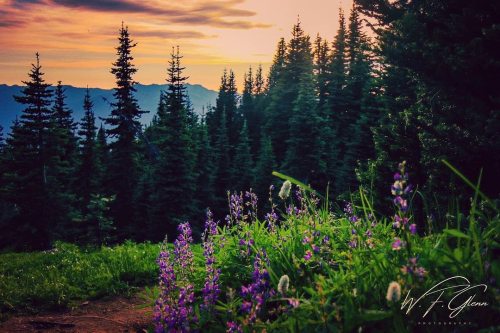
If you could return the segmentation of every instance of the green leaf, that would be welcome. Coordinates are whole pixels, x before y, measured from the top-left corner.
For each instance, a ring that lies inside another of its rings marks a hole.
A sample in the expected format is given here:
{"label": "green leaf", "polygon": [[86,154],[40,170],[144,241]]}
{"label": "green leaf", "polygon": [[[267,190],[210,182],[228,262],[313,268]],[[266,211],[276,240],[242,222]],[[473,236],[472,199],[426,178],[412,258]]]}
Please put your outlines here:
{"label": "green leaf", "polygon": [[382,320],[388,318],[392,316],[392,312],[387,311],[373,310],[366,310],[368,311],[364,311],[359,318],[363,321],[361,322],[373,321],[377,321]]}
{"label": "green leaf", "polygon": [[443,232],[454,237],[458,238],[462,238],[470,240],[470,236],[467,235],[460,231],[456,229],[444,229]]}
{"label": "green leaf", "polygon": [[289,176],[288,176],[276,171],[273,171],[272,174],[273,175],[284,180],[287,180],[296,185],[302,188],[307,191],[316,193],[311,187]]}

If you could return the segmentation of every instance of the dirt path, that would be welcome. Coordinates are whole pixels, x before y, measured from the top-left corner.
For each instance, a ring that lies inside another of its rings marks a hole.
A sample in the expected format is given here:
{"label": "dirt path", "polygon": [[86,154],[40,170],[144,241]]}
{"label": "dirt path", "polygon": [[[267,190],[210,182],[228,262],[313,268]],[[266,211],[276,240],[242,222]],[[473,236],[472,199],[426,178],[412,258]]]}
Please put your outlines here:
{"label": "dirt path", "polygon": [[0,332],[5,333],[25,332],[29,333],[33,332],[48,333],[62,332],[67,333],[128,332],[147,332],[147,328],[151,323],[151,308],[139,308],[145,301],[137,297],[128,298],[122,297],[115,297],[110,299],[84,302],[74,309],[61,312],[49,312],[37,315],[31,315],[15,316],[3,323],[0,323]]}

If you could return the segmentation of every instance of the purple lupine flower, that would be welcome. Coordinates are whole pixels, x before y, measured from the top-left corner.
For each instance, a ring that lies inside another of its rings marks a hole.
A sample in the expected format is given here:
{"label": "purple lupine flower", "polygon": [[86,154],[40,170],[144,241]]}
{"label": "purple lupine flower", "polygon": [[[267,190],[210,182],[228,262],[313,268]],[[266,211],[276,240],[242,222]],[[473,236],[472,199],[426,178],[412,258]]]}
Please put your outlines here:
{"label": "purple lupine flower", "polygon": [[217,233],[217,223],[213,219],[213,215],[211,211],[207,209],[207,219],[205,223],[205,229],[203,233],[203,245],[206,268],[206,275],[204,287],[202,290],[204,301],[202,307],[207,310],[211,310],[215,304],[220,293],[219,279],[220,275],[220,270],[215,267],[214,243],[213,238]]}
{"label": "purple lupine flower", "polygon": [[416,234],[417,229],[416,224],[414,224],[414,223],[410,225],[409,228],[410,231],[412,235]]}
{"label": "purple lupine flower", "polygon": [[247,286],[242,286],[241,293],[242,297],[248,297],[250,301],[245,300],[242,305],[242,312],[248,313],[248,321],[251,323],[255,322],[258,315],[264,306],[267,300],[275,295],[275,291],[270,286],[270,277],[266,267],[269,263],[266,252],[263,249],[256,254],[254,262],[254,270],[252,274],[252,283]]}
{"label": "purple lupine flower", "polygon": [[319,245],[318,247],[316,244],[313,244],[312,247],[314,253],[319,253],[320,251]]}
{"label": "purple lupine flower", "polygon": [[302,242],[304,245],[310,243],[312,241],[311,237],[307,236],[305,236],[302,241]]}
{"label": "purple lupine flower", "polygon": [[300,303],[299,299],[291,298],[289,299],[288,300],[289,304],[294,308],[297,308],[298,307]]}
{"label": "purple lupine flower", "polygon": [[349,241],[348,246],[349,244],[349,247],[353,248],[357,248],[357,243],[356,239],[351,239],[353,240]]}
{"label": "purple lupine flower", "polygon": [[253,303],[249,301],[243,301],[241,307],[241,311],[245,313],[250,313],[250,312],[252,309]]}
{"label": "purple lupine flower", "polygon": [[418,266],[418,259],[417,257],[413,257],[408,260],[408,264],[401,267],[401,271],[403,274],[407,274],[414,275],[420,279],[423,279],[427,273],[427,272],[424,267]]}
{"label": "purple lupine flower", "polygon": [[348,219],[351,223],[356,224],[360,221],[359,217],[354,214],[354,212],[353,205],[349,202],[345,205],[344,211]]}
{"label": "purple lupine flower", "polygon": [[265,221],[267,222],[268,226],[268,230],[271,232],[275,232],[276,230],[276,223],[278,219],[278,215],[277,214],[274,210],[274,207],[272,207],[272,211],[271,212],[266,214],[265,217]]}
{"label": "purple lupine flower", "polygon": [[369,228],[365,233],[365,236],[369,238],[372,237],[372,232]]}
{"label": "purple lupine flower", "polygon": [[349,202],[347,202],[345,207],[344,208],[344,212],[349,216],[353,215],[353,211],[352,204]]}
{"label": "purple lupine flower", "polygon": [[250,214],[254,220],[257,216],[257,210],[258,198],[256,194],[250,189],[250,190],[245,192],[245,198],[249,199],[248,200],[246,203],[246,206],[250,208]]}
{"label": "purple lupine flower", "polygon": [[230,321],[226,323],[227,330],[226,328],[226,333],[243,333],[241,325],[238,325],[237,323]]}
{"label": "purple lupine flower", "polygon": [[[242,254],[248,256],[250,255],[252,248],[252,247],[255,243],[256,242],[252,239],[247,240],[242,238],[242,239],[239,240],[239,245],[242,249]],[[246,236],[249,237],[249,235]]]}
{"label": "purple lupine flower", "polygon": [[329,243],[330,239],[330,237],[328,236],[324,236],[323,241],[322,240],[323,244],[325,244]]}
{"label": "purple lupine flower", "polygon": [[402,242],[399,238],[395,238],[394,242],[392,244],[392,249],[395,250],[400,250],[402,246]]}
{"label": "purple lupine flower", "polygon": [[237,225],[238,223],[243,222],[247,218],[244,214],[244,207],[243,196],[240,191],[240,194],[236,193],[232,194],[228,191],[229,210],[229,214],[226,218],[226,222],[230,225]]}
{"label": "purple lupine flower", "polygon": [[406,199],[404,199],[400,196],[396,196],[394,199],[394,203],[401,211],[406,212],[408,209],[408,203]]}
{"label": "purple lupine flower", "polygon": [[309,250],[306,250],[306,255],[305,253],[304,258],[307,262],[308,261],[312,258],[313,253]]}
{"label": "purple lupine flower", "polygon": [[[155,303],[153,320],[154,318],[155,332],[159,333],[170,332],[189,332],[191,324],[197,321],[193,308],[194,296],[193,287],[190,283],[180,289],[177,284],[176,275],[174,271],[174,263],[171,255],[166,246],[166,241],[164,243],[157,261],[160,268],[159,286],[160,290],[159,296]],[[177,240],[186,238],[186,231],[180,234]],[[178,264],[181,257],[174,256]]]}
{"label": "purple lupine flower", "polygon": [[185,277],[193,273],[194,268],[193,263],[193,254],[190,248],[190,244],[193,242],[192,233],[190,225],[186,221],[186,223],[179,224],[178,229],[180,234],[174,243],[174,253],[177,264],[180,265],[180,269],[179,273]]}

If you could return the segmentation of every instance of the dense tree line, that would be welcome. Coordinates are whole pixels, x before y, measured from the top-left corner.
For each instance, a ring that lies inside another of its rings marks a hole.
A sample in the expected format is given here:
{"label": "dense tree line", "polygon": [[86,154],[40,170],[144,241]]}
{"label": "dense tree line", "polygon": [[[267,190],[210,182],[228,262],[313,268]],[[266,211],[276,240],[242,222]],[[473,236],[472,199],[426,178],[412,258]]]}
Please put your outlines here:
{"label": "dense tree line", "polygon": [[[0,238],[1,246],[44,248],[57,239],[94,244],[127,239],[160,241],[166,233],[172,235],[180,222],[190,220],[200,229],[205,208],[211,207],[219,219],[223,219],[229,191],[253,191],[258,194],[261,206],[265,208],[270,185],[276,182],[270,172],[278,170],[313,186],[321,192],[329,189],[330,198],[339,202],[361,185],[376,201],[376,209],[384,209],[389,194],[387,180],[398,161],[407,160],[414,181],[423,195],[415,201],[421,217],[438,211],[454,193],[459,200],[467,199],[468,193],[442,164],[441,159],[448,159],[473,180],[482,169],[487,193],[498,197],[498,178],[494,173],[500,166],[498,77],[500,67],[498,27],[494,21],[499,9],[492,4],[460,1],[452,4],[437,1],[409,2],[364,1],[357,0],[347,19],[340,10],[338,31],[331,42],[319,35],[312,41],[297,21],[289,40],[281,39],[268,74],[263,73],[262,67],[249,68],[243,79],[243,92],[238,93],[235,73],[226,69],[222,75],[216,105],[208,107],[205,115],[194,113],[186,93],[184,69],[179,48],[172,50],[166,74],[168,89],[162,93],[152,123],[143,128],[138,121],[142,113],[135,97],[133,51],[135,45],[126,27],[120,29],[117,57],[111,70],[117,81],[110,115],[99,127],[88,91],[82,103],[84,117],[77,125],[65,103],[64,90],[60,82],[54,89],[44,81],[38,54],[21,95],[14,98],[26,108],[14,123],[6,139],[0,134],[1,164],[1,228],[6,231]],[[365,23],[373,30],[368,38]]]}

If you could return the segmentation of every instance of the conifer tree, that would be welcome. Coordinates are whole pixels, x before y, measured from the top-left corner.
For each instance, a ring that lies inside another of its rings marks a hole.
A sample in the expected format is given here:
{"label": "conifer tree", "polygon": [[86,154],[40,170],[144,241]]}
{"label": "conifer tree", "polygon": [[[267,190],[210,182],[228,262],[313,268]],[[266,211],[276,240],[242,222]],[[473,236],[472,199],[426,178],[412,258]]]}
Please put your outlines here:
{"label": "conifer tree", "polygon": [[59,81],[54,92],[54,103],[52,109],[52,127],[50,131],[49,148],[53,159],[54,169],[52,188],[53,196],[52,201],[58,203],[59,214],[68,218],[53,227],[56,238],[71,241],[75,241],[79,233],[79,226],[74,222],[74,218],[79,214],[76,208],[77,201],[75,191],[75,176],[77,157],[77,139],[75,133],[76,129],[76,125],[72,117],[72,111],[66,106],[66,99],[65,90],[62,85],[61,81]]}
{"label": "conifer tree", "polygon": [[238,143],[235,150],[235,157],[233,161],[233,171],[232,175],[233,179],[232,184],[233,189],[239,191],[245,191],[249,190],[252,186],[253,174],[253,161],[251,153],[251,149],[250,145],[247,124],[245,120],[242,128],[240,132]]}
{"label": "conifer tree", "polygon": [[190,128],[185,82],[188,78],[183,76],[184,67],[180,63],[182,58],[178,49],[172,51],[168,71],[168,89],[165,94],[165,112],[159,115],[158,124],[162,134],[158,145],[160,152],[158,166],[155,173],[154,218],[154,223],[159,236],[168,233],[173,236],[178,225],[192,216],[195,208],[193,202],[196,178],[194,172],[196,153]]}
{"label": "conifer tree", "polygon": [[341,181],[338,175],[338,171],[342,164],[340,157],[340,152],[343,151],[347,140],[341,133],[345,125],[342,121],[345,115],[347,106],[346,78],[347,74],[346,43],[346,24],[343,10],[339,7],[339,27],[333,43],[327,87],[327,112],[326,116],[328,132],[325,141],[330,143],[326,145],[325,159],[330,180],[333,182],[332,189],[340,188],[339,184]]}
{"label": "conifer tree", "polygon": [[327,41],[322,39],[319,33],[314,43],[314,50],[313,54],[314,58],[314,72],[316,79],[317,84],[318,100],[318,108],[321,112],[325,111],[326,105],[328,98],[328,83],[330,77],[329,72],[330,68],[329,63],[329,55],[330,51],[329,46]]}
{"label": "conifer tree", "polygon": [[281,38],[277,46],[277,50],[274,57],[273,62],[270,69],[268,80],[268,90],[271,91],[275,88],[280,80],[285,66],[286,48],[286,43],[284,38]]}
{"label": "conifer tree", "polygon": [[238,95],[235,76],[234,72],[230,69],[227,84],[226,99],[224,104],[224,108],[226,116],[228,138],[230,146],[230,155],[232,159],[234,156],[234,143],[237,142],[240,130],[243,122],[243,118],[241,114],[238,109],[239,96]]}
{"label": "conifer tree", "polygon": [[8,159],[7,157],[5,177],[6,182],[5,195],[6,200],[17,207],[18,213],[13,222],[17,230],[17,239],[29,248],[44,248],[48,246],[51,239],[51,227],[65,217],[60,215],[57,211],[57,202],[52,202],[54,177],[57,172],[54,157],[48,146],[53,127],[53,112],[49,107],[52,103],[52,91],[49,84],[44,81],[38,53],[36,53],[36,64],[33,64],[29,75],[30,81],[22,81],[25,85],[19,96],[15,96],[15,101],[26,106],[19,120],[13,124],[11,135],[7,141]]}
{"label": "conifer tree", "polygon": [[[265,127],[265,133],[271,137],[275,154],[278,164],[282,164],[285,158],[290,131],[287,123],[291,116],[294,102],[297,98],[302,75],[312,70],[311,47],[310,38],[304,32],[299,21],[292,30],[292,38],[288,43],[284,57],[284,67],[279,72],[279,79],[276,83],[275,89],[270,87],[269,94],[270,102],[266,111],[267,119]],[[275,60],[278,64],[281,60],[281,43]]]}
{"label": "conifer tree", "polygon": [[208,127],[203,116],[198,126],[196,133],[198,137],[197,142],[196,173],[197,173],[195,199],[198,210],[195,215],[202,218],[213,199],[214,192],[213,188],[214,178],[214,162],[212,156],[213,150],[211,146],[208,131]]}
{"label": "conifer tree", "polygon": [[116,84],[114,91],[115,100],[112,104],[112,109],[110,117],[106,118],[105,122],[109,127],[106,131],[108,135],[112,137],[108,174],[108,183],[111,191],[116,197],[111,207],[111,214],[115,222],[121,238],[131,237],[134,226],[135,217],[134,200],[139,173],[137,161],[138,150],[137,136],[142,128],[138,120],[143,113],[140,109],[134,94],[136,90],[134,86],[133,75],[138,71],[132,63],[133,59],[131,52],[136,45],[131,39],[127,28],[122,25],[119,32],[119,44],[117,48],[117,59],[113,64],[111,72],[115,76]]}
{"label": "conifer tree", "polygon": [[[261,95],[263,88],[262,75],[261,70],[256,73],[260,75],[254,80],[252,69],[250,66],[248,73],[244,77],[244,87],[240,107],[240,111],[248,127],[249,137],[252,155],[255,156],[258,151],[258,147],[260,139],[261,125],[262,120],[261,113],[256,104],[258,102],[256,98],[256,89]],[[255,88],[254,83],[259,85],[257,89]]]}
{"label": "conifer tree", "polygon": [[301,77],[299,92],[296,100],[295,100],[289,122],[291,136],[287,141],[287,147],[286,158],[283,167],[286,173],[306,183],[311,184],[316,187],[323,185],[325,171],[326,168],[325,163],[322,159],[322,152],[323,144],[321,135],[320,118],[318,115],[316,107],[316,100],[312,70],[312,62],[309,73],[303,73]]}
{"label": "conifer tree", "polygon": [[346,98],[345,110],[338,119],[338,136],[343,144],[340,147],[339,158],[342,162],[337,171],[339,176],[336,184],[337,188],[337,192],[345,191],[356,187],[355,183],[356,177],[354,170],[357,166],[358,162],[372,156],[362,156],[358,154],[361,147],[366,146],[374,147],[370,136],[364,140],[359,136],[363,131],[368,129],[375,125],[371,120],[376,119],[369,113],[377,111],[366,108],[362,108],[362,102],[370,90],[369,85],[371,78],[371,66],[368,52],[369,46],[367,38],[363,31],[361,22],[357,8],[353,6],[349,19],[349,28],[346,38],[348,69],[346,79],[346,86],[344,90]]}
{"label": "conifer tree", "polygon": [[261,202],[268,197],[269,187],[275,183],[276,183],[276,177],[273,176],[272,173],[277,167],[273,152],[272,143],[269,137],[263,136],[261,140],[260,149],[255,168],[254,173],[254,180],[253,184],[256,193]]}
{"label": "conifer tree", "polygon": [[[215,157],[214,195],[214,198],[212,206],[214,210],[215,214],[221,214],[225,211],[227,199],[227,192],[230,187],[231,176],[232,172],[231,167],[230,150],[226,126],[219,126],[216,135],[216,141],[214,149]],[[225,112],[223,109],[221,117],[221,124],[227,123]]]}
{"label": "conifer tree", "polygon": [[99,193],[101,184],[98,182],[100,178],[98,175],[97,164],[96,138],[97,128],[95,124],[95,117],[93,109],[93,103],[90,96],[88,87],[83,102],[84,115],[80,123],[80,128],[77,134],[81,137],[80,156],[80,163],[77,176],[78,178],[78,192],[82,209],[84,213],[90,203],[91,195]]}

